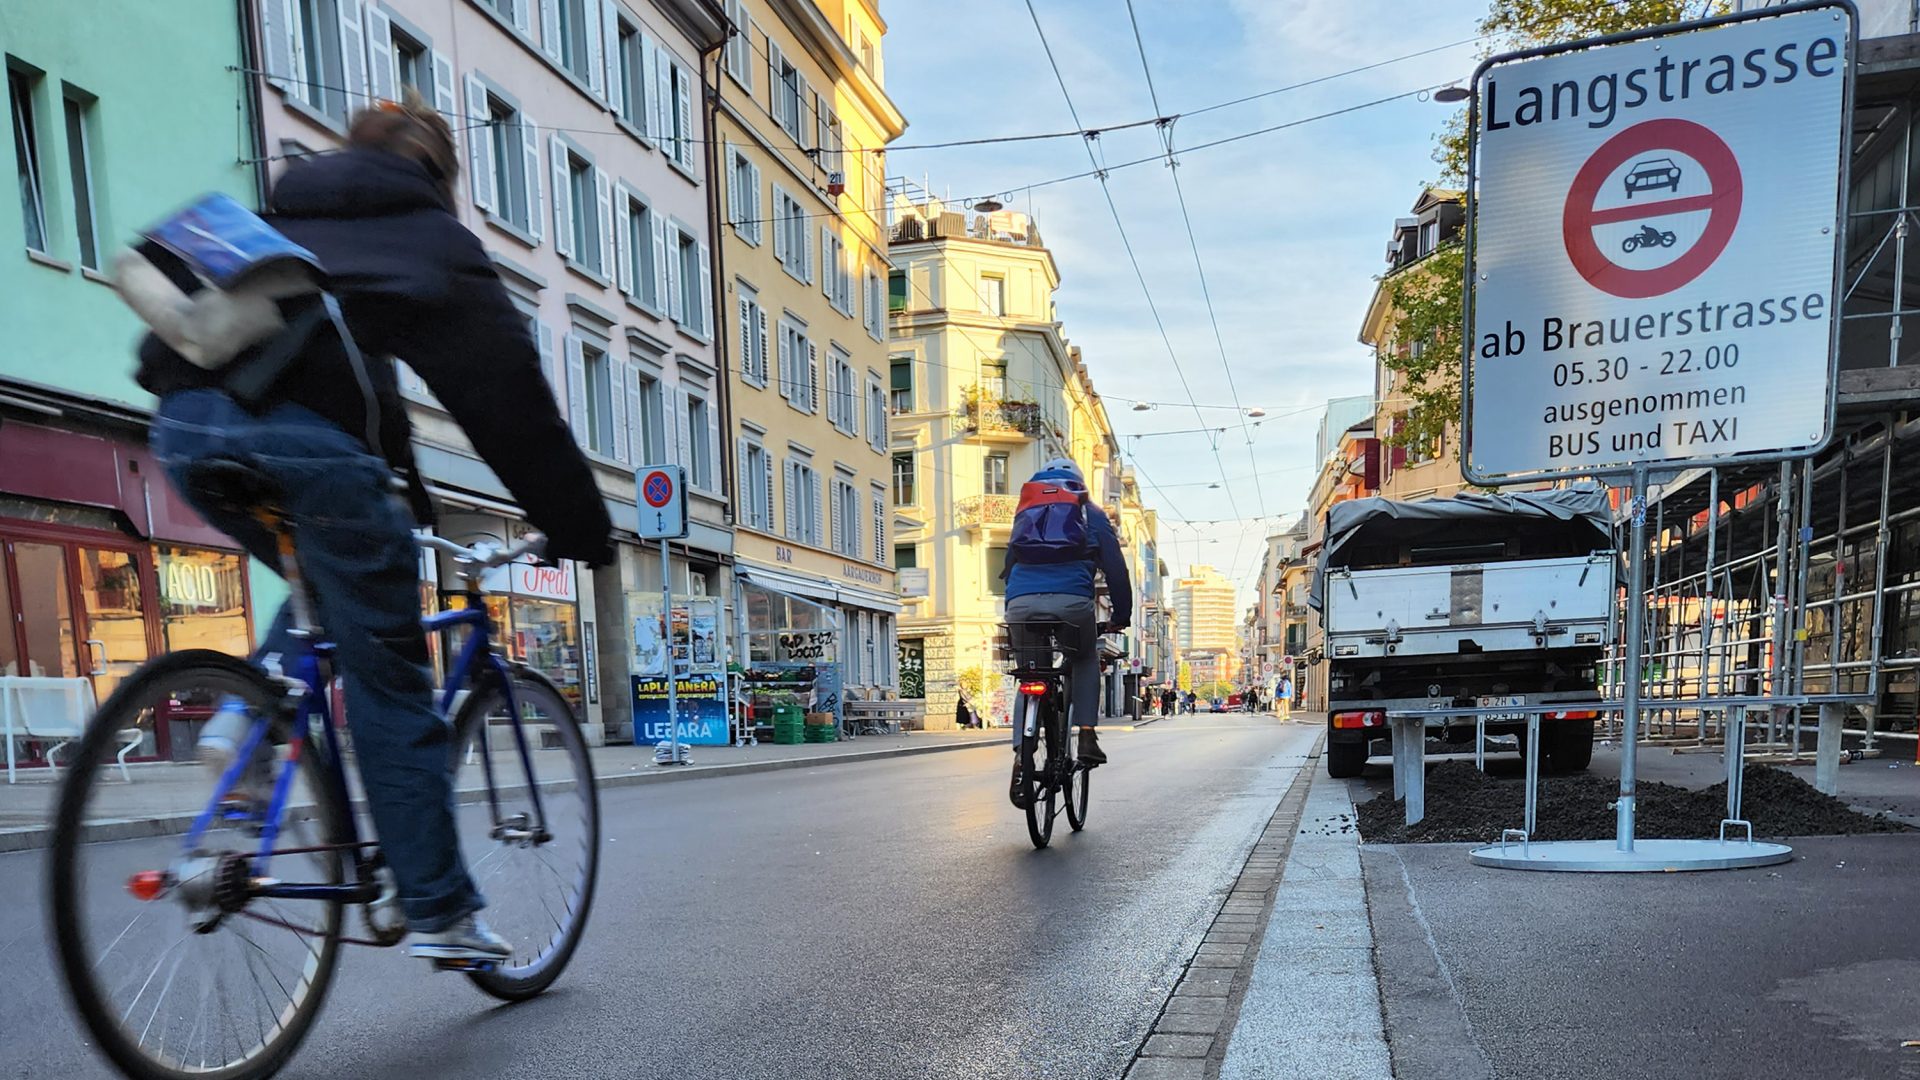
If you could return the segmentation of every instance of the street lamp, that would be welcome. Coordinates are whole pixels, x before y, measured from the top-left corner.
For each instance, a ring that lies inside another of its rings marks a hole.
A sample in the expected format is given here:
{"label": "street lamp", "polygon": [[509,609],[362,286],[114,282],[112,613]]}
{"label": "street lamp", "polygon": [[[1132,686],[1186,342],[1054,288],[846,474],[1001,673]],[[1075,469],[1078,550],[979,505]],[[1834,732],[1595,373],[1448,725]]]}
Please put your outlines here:
{"label": "street lamp", "polygon": [[1245,415],[1249,418],[1254,419],[1259,419],[1267,416],[1266,409],[1259,407],[1255,407],[1247,410]]}
{"label": "street lamp", "polygon": [[1456,84],[1452,84],[1438,89],[1432,95],[1432,100],[1445,104],[1452,104],[1461,102],[1466,100],[1471,96],[1469,90]]}
{"label": "street lamp", "polygon": [[1154,406],[1150,403],[1145,401],[1136,401],[1132,407],[1132,411],[1139,412],[1145,412],[1153,410]]}

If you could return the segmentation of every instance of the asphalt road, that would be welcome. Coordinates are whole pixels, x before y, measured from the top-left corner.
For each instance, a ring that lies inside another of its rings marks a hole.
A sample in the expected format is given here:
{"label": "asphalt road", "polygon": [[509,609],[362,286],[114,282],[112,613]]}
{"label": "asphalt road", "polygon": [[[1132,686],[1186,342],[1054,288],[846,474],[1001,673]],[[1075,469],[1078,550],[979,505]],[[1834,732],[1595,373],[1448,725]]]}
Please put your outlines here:
{"label": "asphalt road", "polygon": [[[1121,1074],[1307,752],[1317,729],[1262,718],[1201,716],[1161,722],[1105,739],[1114,763],[1097,771],[1089,830],[1069,836],[1062,818],[1051,850],[1034,852],[1005,793],[1009,753],[998,745],[905,759],[604,791],[605,857],[587,942],[558,986],[529,1004],[500,1008],[455,976],[434,974],[395,951],[348,949],[322,1019],[283,1077],[750,1078],[1052,1077],[1106,1080]],[[42,937],[40,853],[0,856],[0,1078],[106,1076],[68,1011]]]}

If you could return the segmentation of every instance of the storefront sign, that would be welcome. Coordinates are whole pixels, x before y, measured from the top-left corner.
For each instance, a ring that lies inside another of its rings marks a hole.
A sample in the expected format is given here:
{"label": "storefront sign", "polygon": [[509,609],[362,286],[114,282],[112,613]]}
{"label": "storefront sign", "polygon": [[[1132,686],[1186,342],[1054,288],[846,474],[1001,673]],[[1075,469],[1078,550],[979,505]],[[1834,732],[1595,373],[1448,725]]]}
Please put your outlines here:
{"label": "storefront sign", "polygon": [[884,577],[883,573],[874,569],[846,562],[843,566],[843,577],[871,584],[878,585],[883,583]]}
{"label": "storefront sign", "polygon": [[794,563],[794,551],[789,547],[781,545],[775,545],[775,556],[777,561],[787,563]]}
{"label": "storefront sign", "polygon": [[573,603],[578,599],[576,578],[572,562],[563,560],[558,566],[542,566],[528,559],[487,571],[482,578],[482,590],[491,593],[501,593]]}
{"label": "storefront sign", "polygon": [[160,559],[160,587],[163,601],[173,606],[195,608],[217,608],[223,606],[219,585],[219,578],[213,566],[203,561],[171,557],[163,554]]}
{"label": "storefront sign", "polygon": [[[725,681],[717,678],[682,678],[676,683],[678,734],[681,742],[693,745],[727,745],[731,740],[729,725]],[[670,739],[667,685],[665,679],[634,676],[631,681],[634,712],[635,745],[656,744]]]}

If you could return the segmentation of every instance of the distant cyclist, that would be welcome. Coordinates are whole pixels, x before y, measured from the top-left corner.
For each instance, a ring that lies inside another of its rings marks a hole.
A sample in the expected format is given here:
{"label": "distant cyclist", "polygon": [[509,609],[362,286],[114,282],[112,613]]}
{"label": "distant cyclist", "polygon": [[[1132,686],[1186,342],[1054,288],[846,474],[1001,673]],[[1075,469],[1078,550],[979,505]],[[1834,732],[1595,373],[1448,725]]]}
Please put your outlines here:
{"label": "distant cyclist", "polygon": [[[249,464],[278,484],[321,625],[334,641],[345,678],[346,708],[368,803],[419,956],[442,960],[505,958],[511,948],[476,916],[484,902],[461,859],[453,810],[449,728],[433,707],[419,600],[419,554],[410,530],[433,515],[413,466],[408,421],[389,356],[405,357],[547,539],[546,555],[604,565],[612,562],[611,525],[591,472],[558,411],[525,319],[512,304],[481,242],[451,212],[458,159],[447,123],[411,94],[353,117],[346,150],[291,165],[274,190],[266,222],[317,257],[358,351],[347,346],[330,322],[310,323],[293,360],[265,397],[243,406],[225,369],[203,369],[151,335],[140,345],[139,383],[160,399],[152,434],[156,454],[178,487],[196,462],[226,458]],[[201,513],[270,568],[279,564],[275,541],[256,520],[222,505],[200,505]],[[203,753],[230,752],[246,720],[222,711],[200,739]],[[290,614],[283,608],[263,646],[262,655],[285,651]],[[412,506],[395,491],[396,475],[408,481]]]}
{"label": "distant cyclist", "polygon": [[[1024,487],[1008,550],[1006,570],[1006,619],[1009,624],[1049,620],[1065,623],[1075,631],[1070,639],[1076,648],[1070,671],[1070,722],[1080,728],[1077,758],[1090,766],[1108,761],[1097,740],[1100,688],[1100,659],[1097,646],[1096,573],[1104,575],[1113,608],[1107,630],[1122,631],[1130,625],[1133,599],[1130,577],[1114,527],[1104,511],[1090,500],[1081,471],[1070,459],[1047,461]],[[1016,765],[1013,788],[1016,803],[1026,790]],[[1046,514],[1034,513],[1038,505],[1057,508]]]}

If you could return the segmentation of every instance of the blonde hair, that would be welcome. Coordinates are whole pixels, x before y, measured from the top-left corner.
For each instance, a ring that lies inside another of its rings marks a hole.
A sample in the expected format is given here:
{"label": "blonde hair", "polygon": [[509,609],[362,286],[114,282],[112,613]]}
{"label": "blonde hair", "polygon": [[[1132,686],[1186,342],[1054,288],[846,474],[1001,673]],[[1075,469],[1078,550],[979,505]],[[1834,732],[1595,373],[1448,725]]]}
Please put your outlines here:
{"label": "blonde hair", "polygon": [[348,145],[390,152],[417,161],[426,168],[450,199],[459,170],[458,156],[450,127],[444,117],[427,103],[413,87],[407,87],[400,102],[381,101],[353,115],[348,132]]}

